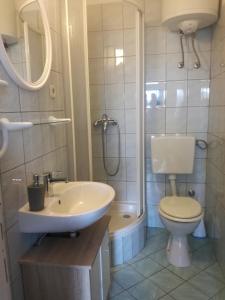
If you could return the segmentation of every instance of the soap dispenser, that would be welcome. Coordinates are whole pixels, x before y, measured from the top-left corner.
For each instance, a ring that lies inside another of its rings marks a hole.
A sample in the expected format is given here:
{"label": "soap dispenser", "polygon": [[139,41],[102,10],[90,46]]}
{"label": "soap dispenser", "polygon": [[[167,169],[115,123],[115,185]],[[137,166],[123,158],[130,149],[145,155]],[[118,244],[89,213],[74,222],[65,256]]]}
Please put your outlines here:
{"label": "soap dispenser", "polygon": [[44,184],[40,184],[39,175],[35,174],[33,177],[33,184],[29,186],[28,187],[28,195],[30,211],[40,211],[44,209],[45,188],[45,186]]}

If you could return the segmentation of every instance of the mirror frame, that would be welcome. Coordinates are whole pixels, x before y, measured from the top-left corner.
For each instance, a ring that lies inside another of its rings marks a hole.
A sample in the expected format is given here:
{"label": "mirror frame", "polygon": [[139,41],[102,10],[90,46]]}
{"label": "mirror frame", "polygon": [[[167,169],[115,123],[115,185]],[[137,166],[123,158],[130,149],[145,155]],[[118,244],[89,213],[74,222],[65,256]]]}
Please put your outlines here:
{"label": "mirror frame", "polygon": [[[52,64],[52,43],[50,27],[48,18],[47,13],[42,0],[25,0],[18,10],[19,14],[23,8],[33,2],[37,2],[40,8],[40,12],[42,19],[45,34],[46,56],[44,69],[42,74],[38,80],[33,82],[25,79],[20,75],[11,62],[9,57],[6,51],[3,40],[2,35],[0,35],[0,60],[8,74],[11,78],[17,85],[23,89],[31,91],[35,91],[41,89],[46,83],[50,75]],[[25,44],[25,51],[29,50]],[[23,37],[26,39],[26,36]],[[26,40],[25,43],[26,45]]]}

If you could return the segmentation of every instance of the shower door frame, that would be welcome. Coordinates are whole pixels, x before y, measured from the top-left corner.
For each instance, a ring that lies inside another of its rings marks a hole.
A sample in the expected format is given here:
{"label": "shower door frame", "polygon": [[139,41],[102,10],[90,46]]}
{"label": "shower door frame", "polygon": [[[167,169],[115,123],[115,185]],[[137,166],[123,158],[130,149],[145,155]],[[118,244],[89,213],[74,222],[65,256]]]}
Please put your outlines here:
{"label": "shower door frame", "polygon": [[145,112],[144,103],[144,16],[143,11],[139,8],[137,8],[136,15],[136,117],[137,121],[136,144],[137,171],[137,186],[139,194],[140,202],[137,201],[137,217],[140,217],[145,211],[145,163],[144,165],[145,158],[144,129],[145,125],[144,110]]}
{"label": "shower door frame", "polygon": [[[128,3],[136,8],[136,118],[137,122],[136,141],[137,181],[137,196],[136,207],[137,217],[139,217],[145,213],[145,176],[144,161],[145,157],[144,148],[144,20],[143,7],[134,0],[121,0],[120,2],[124,2]],[[90,100],[89,68],[88,53],[87,7],[87,0],[82,0],[83,12],[82,10],[83,17],[84,41],[82,46],[84,50],[85,58],[84,72],[85,74],[84,78],[86,90],[87,117],[88,139],[88,148],[89,158],[88,156],[90,174],[89,175],[90,180],[93,180],[93,166],[92,143],[90,109],[91,105]],[[73,107],[73,90],[70,51],[70,31],[68,19],[68,0],[65,0],[67,14],[66,18],[67,26],[67,30],[66,34],[67,38],[66,42],[69,49],[66,54],[69,67],[70,87],[71,91],[69,96],[70,106]],[[74,172],[76,175],[76,162],[77,158],[75,146],[76,144],[75,130],[73,128],[73,143],[69,147],[73,148],[72,154],[73,153],[75,162],[74,165]],[[72,119],[74,119],[74,112],[72,109]],[[115,0],[111,0],[113,3]]]}

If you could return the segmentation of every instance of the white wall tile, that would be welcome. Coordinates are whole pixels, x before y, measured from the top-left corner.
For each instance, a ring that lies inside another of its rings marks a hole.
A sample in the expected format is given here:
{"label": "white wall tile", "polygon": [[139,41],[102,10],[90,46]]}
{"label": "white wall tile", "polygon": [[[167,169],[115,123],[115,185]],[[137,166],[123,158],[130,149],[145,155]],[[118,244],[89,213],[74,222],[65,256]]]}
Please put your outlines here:
{"label": "white wall tile", "polygon": [[1,80],[4,80],[8,82],[8,86],[6,87],[1,86],[0,93],[0,112],[19,112],[20,110],[19,93],[19,89],[5,73],[2,66],[0,64],[0,76]]}
{"label": "white wall tile", "polygon": [[187,131],[190,132],[207,132],[208,126],[208,107],[192,107],[188,108],[188,126]]}
{"label": "white wall tile", "polygon": [[209,91],[210,93],[209,86],[209,81],[207,80],[189,80],[188,83],[188,105],[191,106],[200,106],[200,107],[204,106],[208,106],[209,102]]}
{"label": "white wall tile", "polygon": [[136,157],[136,134],[126,134],[126,157]]}
{"label": "white wall tile", "polygon": [[165,197],[165,181],[164,183],[160,182],[147,182],[146,185],[146,197],[148,205],[159,205],[160,200],[164,197]]}
{"label": "white wall tile", "polygon": [[187,124],[187,108],[167,108],[166,111],[166,133],[184,133],[186,132]]}
{"label": "white wall tile", "polygon": [[187,78],[187,66],[181,69],[178,68],[178,64],[180,61],[180,56],[176,54],[167,54],[166,59],[166,72],[167,72],[166,76],[167,80],[186,80]]}
{"label": "white wall tile", "polygon": [[127,109],[125,113],[125,123],[126,133],[136,133],[136,110],[132,109]]}
{"label": "white wall tile", "polygon": [[[119,141],[118,134],[114,133],[115,134],[107,134],[105,141],[106,143],[106,156],[112,158],[125,157],[125,135],[123,134],[120,135],[120,156],[119,153],[118,149],[119,143],[118,145]],[[102,142],[101,143],[102,145]]]}
{"label": "white wall tile", "polygon": [[132,56],[136,55],[136,33],[135,29],[128,29],[124,30],[124,55],[127,56]]}
{"label": "white wall tile", "polygon": [[147,28],[145,34],[145,53],[148,54],[162,54],[166,53],[166,32],[164,28],[162,27],[149,27],[151,28]]}
{"label": "white wall tile", "polygon": [[[122,57],[117,57],[115,58],[105,58],[104,61],[104,69],[105,83],[108,84],[122,83],[123,81],[123,74],[124,58]],[[103,79],[102,82],[100,83],[103,83]]]}
{"label": "white wall tile", "polygon": [[145,0],[145,22],[146,26],[160,26],[161,24],[161,1],[157,0]]}
{"label": "white wall tile", "polygon": [[165,119],[166,115],[165,112],[165,108],[153,108],[151,109],[146,109],[145,123],[145,127],[146,133],[152,133],[157,134],[164,133],[165,131]]}
{"label": "white wall tile", "polygon": [[161,220],[159,213],[159,206],[151,205],[149,205],[148,208],[148,226],[151,227],[155,227],[164,228],[164,226]]}
{"label": "white wall tile", "polygon": [[162,106],[162,107],[165,106],[166,92],[166,83],[164,82],[147,82],[145,85],[145,107],[148,108],[154,108]]}
{"label": "white wall tile", "polygon": [[99,58],[103,57],[103,33],[99,31],[95,31],[97,32],[89,32],[88,35],[88,50],[89,58]]}
{"label": "white wall tile", "polygon": [[138,203],[139,199],[138,191],[137,187],[137,183],[135,182],[127,182],[127,202]]}
{"label": "white wall tile", "polygon": [[196,183],[205,183],[206,177],[206,159],[195,159],[194,164],[194,169],[193,174],[189,175],[187,175],[187,182]]}
{"label": "white wall tile", "polygon": [[38,93],[36,92],[32,92],[21,89],[19,91],[20,99],[21,111],[39,111],[39,102]]}
{"label": "white wall tile", "polygon": [[2,193],[4,209],[4,213],[6,229],[7,229],[18,221],[18,210],[27,202],[26,181],[26,176],[25,169],[24,165],[3,174],[2,175],[2,181],[1,185],[2,189]]}
{"label": "white wall tile", "polygon": [[87,17],[88,23],[87,21],[88,27],[88,31],[101,31],[102,29],[102,10],[101,5],[88,5],[87,8]]}
{"label": "white wall tile", "polygon": [[134,83],[126,83],[125,86],[125,108],[130,109],[128,108],[132,109],[131,108],[135,109],[136,107],[136,84]]}
{"label": "white wall tile", "polygon": [[91,101],[90,102],[92,111],[93,110],[103,110],[105,107],[105,92],[104,85],[90,85],[90,97]]}
{"label": "white wall tile", "polygon": [[199,69],[195,69],[194,66],[194,64],[196,60],[195,55],[194,57],[193,53],[190,53],[188,59],[188,79],[206,79],[208,80],[210,76],[210,53],[209,51],[207,52],[199,52],[200,62],[201,60],[201,66]]}
{"label": "white wall tile", "polygon": [[60,34],[55,32],[56,31],[51,30],[52,42],[54,46],[53,48],[52,57],[53,55],[52,62],[52,70],[56,71],[57,72],[62,72],[62,54],[61,47],[60,47],[62,43],[61,36]]}
{"label": "white wall tile", "polygon": [[104,60],[102,59],[93,59],[89,60],[89,68],[90,80],[90,84],[104,84]]}
{"label": "white wall tile", "polygon": [[[104,34],[104,57],[119,57],[124,56],[124,42],[123,31],[121,30],[115,30],[111,31],[106,31],[102,34]],[[97,42],[99,41],[95,40],[95,44],[99,43]]]}
{"label": "white wall tile", "polygon": [[[24,146],[25,162],[31,161],[40,156],[43,154],[43,143],[42,145],[43,139],[41,127],[40,125],[36,125],[29,129],[27,129],[23,130]],[[40,123],[40,116],[39,112],[36,112],[32,113],[23,113],[22,116],[22,120],[25,122],[30,121],[34,123]]]}
{"label": "white wall tile", "polygon": [[110,4],[107,4],[103,5],[103,30],[112,30],[119,29],[123,28],[123,19],[122,4],[118,3],[114,3]]}
{"label": "white wall tile", "polygon": [[[161,174],[154,174],[152,170],[152,162],[150,158],[146,158],[145,160],[145,164],[146,180],[148,182],[160,182],[165,183],[165,175]],[[148,146],[147,150],[148,152],[148,156],[150,156],[151,152],[151,151]]]}
{"label": "white wall tile", "polygon": [[137,179],[137,166],[136,162],[137,162],[136,158],[126,158],[126,164],[127,180],[130,181],[136,181]]}
{"label": "white wall tile", "polygon": [[43,159],[41,158],[39,158],[30,162],[25,165],[26,169],[26,175],[27,185],[28,185],[32,184],[33,180],[33,175],[36,174],[42,175],[44,173],[43,166]]}
{"label": "white wall tile", "polygon": [[110,85],[105,85],[105,99],[106,109],[123,109],[124,107],[124,85],[122,84],[114,84]]}
{"label": "white wall tile", "polygon": [[136,58],[135,56],[131,56],[129,57],[125,57],[124,61],[125,73],[125,83],[131,83],[136,82]]}
{"label": "white wall tile", "polygon": [[146,65],[145,72],[145,78],[146,82],[159,81],[165,81],[166,77],[166,56],[163,54],[159,54],[161,55],[146,55],[145,58],[145,67]]}
{"label": "white wall tile", "polygon": [[[171,32],[170,30],[167,30],[166,37],[166,49],[167,53],[175,53],[177,54],[177,58],[181,59],[181,52],[180,37],[178,33]],[[187,44],[187,38],[184,37],[183,40],[184,52],[186,53],[188,49]]]}
{"label": "white wall tile", "polygon": [[167,82],[166,102],[166,107],[178,107],[187,106],[187,82],[185,81],[170,81],[172,82]]}
{"label": "white wall tile", "polygon": [[129,4],[123,3],[123,19],[124,27],[125,29],[130,28],[135,28],[136,24],[136,8],[132,6]]}
{"label": "white wall tile", "polygon": [[[112,176],[108,175],[107,178],[109,181],[121,181],[125,182],[127,180],[126,173],[126,162],[125,158],[121,158],[120,161],[120,167],[118,173],[114,176]],[[118,159],[116,158],[107,158],[106,161],[107,167],[110,173],[114,173],[117,167],[118,161]]]}
{"label": "white wall tile", "polygon": [[93,179],[96,181],[105,181],[106,179],[106,177],[105,170],[104,170],[102,158],[96,158],[96,156],[93,160]]}
{"label": "white wall tile", "polygon": [[117,201],[126,202],[127,200],[127,199],[126,182],[112,181],[108,181],[108,185],[109,184],[115,189],[116,195],[115,200]]}

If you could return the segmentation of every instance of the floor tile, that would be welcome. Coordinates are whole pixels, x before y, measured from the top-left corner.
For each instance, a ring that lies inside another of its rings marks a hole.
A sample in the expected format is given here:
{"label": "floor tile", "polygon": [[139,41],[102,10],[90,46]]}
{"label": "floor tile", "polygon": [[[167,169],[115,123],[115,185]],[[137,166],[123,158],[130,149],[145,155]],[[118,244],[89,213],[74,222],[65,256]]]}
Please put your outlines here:
{"label": "floor tile", "polygon": [[159,299],[162,300],[174,300],[174,298],[173,298],[169,295],[167,295]]}
{"label": "floor tile", "polygon": [[136,285],[127,291],[137,299],[146,300],[157,300],[165,294],[161,289],[154,284],[152,283],[150,279],[146,279],[146,280]]}
{"label": "floor tile", "polygon": [[135,300],[135,298],[130,295],[127,291],[125,291],[120,294],[112,298],[109,299],[118,300]]}
{"label": "floor tile", "polygon": [[218,263],[216,263],[206,269],[205,272],[207,272],[207,273],[221,281],[225,282],[225,279],[221,269]]}
{"label": "floor tile", "polygon": [[169,266],[169,263],[167,258],[166,249],[164,249],[159,251],[158,251],[150,255],[150,258],[155,261],[161,265],[165,267]]}
{"label": "floor tile", "polygon": [[202,247],[208,244],[209,243],[209,239],[205,238],[204,239],[196,238],[190,235],[188,238],[189,244],[190,247],[192,251],[197,250]]}
{"label": "floor tile", "polygon": [[132,286],[136,284],[144,279],[144,277],[138,273],[132,268],[130,266],[125,268],[117,272],[113,273],[113,278],[119,285],[125,289],[127,289]]}
{"label": "floor tile", "polygon": [[200,290],[206,295],[210,297],[212,297],[225,287],[225,285],[220,281],[213,277],[204,271],[202,272],[190,280],[189,281],[191,284]]}
{"label": "floor tile", "polygon": [[147,228],[147,237],[148,239],[158,235],[165,234],[166,234],[167,236],[168,232],[166,229],[162,228],[157,228],[151,227],[153,228]]}
{"label": "floor tile", "polygon": [[153,253],[166,247],[168,241],[168,237],[165,235],[158,235],[153,237],[148,240],[144,249],[143,248],[143,252],[147,255],[149,255]]}
{"label": "floor tile", "polygon": [[139,254],[132,259],[127,262],[128,264],[132,264],[143,259],[147,256],[146,253],[145,254],[142,250]]}
{"label": "floor tile", "polygon": [[111,283],[110,291],[109,293],[110,297],[113,297],[119,294],[123,291],[123,288],[117,283],[113,280]]}
{"label": "floor tile", "polygon": [[204,294],[197,289],[195,287],[188,283],[184,283],[184,284],[180,286],[169,294],[175,299],[178,300],[207,300],[210,298]]}
{"label": "floor tile", "polygon": [[155,262],[150,258],[146,258],[132,265],[133,268],[144,276],[147,277],[151,276],[152,275],[157,272],[158,272],[163,269],[163,267],[159,265],[159,264]]}
{"label": "floor tile", "polygon": [[225,298],[225,289],[224,289],[221,291],[212,298],[211,300],[224,300]]}
{"label": "floor tile", "polygon": [[189,266],[191,267],[179,268],[172,265],[171,264],[168,268],[168,270],[174,273],[178,276],[185,280],[187,280],[194,277],[196,275],[201,272],[201,269],[198,268],[193,265]]}
{"label": "floor tile", "polygon": [[211,245],[207,245],[202,247],[201,248],[193,253],[192,260],[193,265],[201,269],[204,269],[209,266],[215,263],[216,262],[214,253]]}
{"label": "floor tile", "polygon": [[177,276],[169,271],[165,269],[161,271],[150,277],[150,279],[164,291],[168,293],[172,290],[176,288],[178,286],[184,281]]}
{"label": "floor tile", "polygon": [[127,264],[122,264],[111,268],[111,272],[113,273],[118,271],[121,270],[127,266]]}

